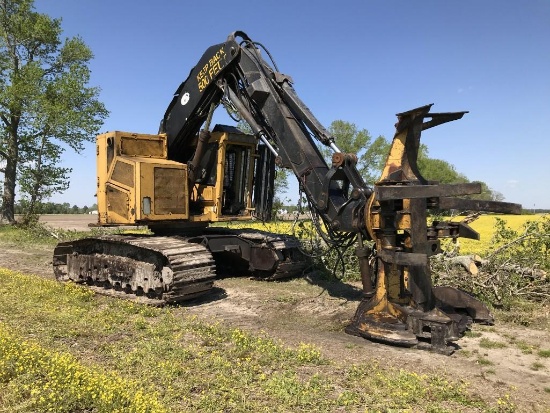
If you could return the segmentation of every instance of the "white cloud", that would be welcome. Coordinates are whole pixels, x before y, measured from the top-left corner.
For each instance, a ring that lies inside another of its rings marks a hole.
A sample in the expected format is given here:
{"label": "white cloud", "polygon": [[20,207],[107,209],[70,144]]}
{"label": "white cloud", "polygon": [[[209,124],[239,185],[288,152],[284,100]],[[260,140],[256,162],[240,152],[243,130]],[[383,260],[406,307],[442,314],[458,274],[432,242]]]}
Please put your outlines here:
{"label": "white cloud", "polygon": [[509,188],[516,188],[520,181],[513,179],[506,181],[506,186]]}

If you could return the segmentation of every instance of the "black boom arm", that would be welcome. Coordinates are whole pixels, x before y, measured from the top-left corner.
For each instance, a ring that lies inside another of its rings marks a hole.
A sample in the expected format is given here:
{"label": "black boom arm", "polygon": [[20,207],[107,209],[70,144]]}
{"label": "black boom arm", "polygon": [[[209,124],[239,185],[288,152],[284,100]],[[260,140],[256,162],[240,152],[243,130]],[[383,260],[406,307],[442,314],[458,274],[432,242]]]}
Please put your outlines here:
{"label": "black boom arm", "polygon": [[[349,154],[340,154],[333,138],[314,116],[293,90],[291,77],[278,72],[274,63],[270,65],[263,59],[260,49],[261,45],[254,42],[243,32],[233,32],[225,42],[208,48],[190,74],[177,90],[165,114],[160,131],[168,135],[169,158],[179,161],[188,161],[194,150],[193,140],[208,115],[211,105],[217,106],[225,99],[251,127],[257,137],[265,143],[276,156],[279,164],[292,170],[298,179],[311,205],[331,231],[364,232],[363,210],[371,191],[355,168],[356,156]],[[328,166],[315,143],[314,139],[334,149],[336,153],[332,165]],[[236,38],[242,39],[238,44]]]}

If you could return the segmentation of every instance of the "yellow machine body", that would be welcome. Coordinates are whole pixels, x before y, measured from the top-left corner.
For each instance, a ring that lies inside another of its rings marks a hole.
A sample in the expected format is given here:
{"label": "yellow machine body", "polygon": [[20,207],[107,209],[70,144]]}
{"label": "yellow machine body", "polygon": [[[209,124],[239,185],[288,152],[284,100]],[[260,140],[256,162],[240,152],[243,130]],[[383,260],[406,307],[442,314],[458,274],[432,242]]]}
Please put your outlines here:
{"label": "yellow machine body", "polygon": [[[187,175],[187,164],[168,160],[167,139],[165,135],[142,134],[114,131],[97,136],[97,183],[98,225],[103,226],[130,225],[153,225],[157,223],[204,223],[229,220],[250,220],[252,215],[252,189],[256,151],[256,140],[248,135],[223,132],[212,132],[209,144],[212,149],[207,165],[201,165],[203,174],[207,174],[209,179],[190,188]],[[228,170],[229,164],[233,169]]]}

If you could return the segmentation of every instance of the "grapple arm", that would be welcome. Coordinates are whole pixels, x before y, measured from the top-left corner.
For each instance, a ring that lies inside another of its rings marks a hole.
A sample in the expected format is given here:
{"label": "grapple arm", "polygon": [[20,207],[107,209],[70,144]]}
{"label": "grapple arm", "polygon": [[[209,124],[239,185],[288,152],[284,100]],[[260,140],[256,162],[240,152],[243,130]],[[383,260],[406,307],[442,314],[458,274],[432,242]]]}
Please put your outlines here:
{"label": "grapple arm", "polygon": [[517,204],[456,198],[456,196],[481,193],[481,185],[477,183],[442,185],[427,180],[421,175],[417,163],[421,132],[426,129],[461,118],[467,112],[447,113],[430,113],[431,104],[398,115],[396,131],[384,169],[365,210],[365,220],[368,233],[375,242],[376,260],[376,286],[366,293],[352,323],[346,330],[350,333],[406,346],[421,345],[419,338],[429,340],[428,348],[444,353],[451,351],[447,344],[461,336],[467,323],[463,322],[463,316],[456,313],[458,305],[471,314],[478,314],[478,321],[492,323],[492,317],[483,304],[461,291],[450,288],[434,288],[432,285],[428,257],[441,252],[440,238],[457,238],[461,236],[478,239],[480,235],[465,223],[438,222],[428,225],[428,210],[433,209],[455,209],[480,210],[516,214],[521,212],[521,206]]}

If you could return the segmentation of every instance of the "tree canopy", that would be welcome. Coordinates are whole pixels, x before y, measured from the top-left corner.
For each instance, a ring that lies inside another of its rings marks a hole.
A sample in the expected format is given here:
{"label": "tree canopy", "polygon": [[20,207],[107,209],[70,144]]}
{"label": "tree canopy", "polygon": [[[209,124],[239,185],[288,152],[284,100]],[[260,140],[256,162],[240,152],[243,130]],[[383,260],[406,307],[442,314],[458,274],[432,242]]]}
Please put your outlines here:
{"label": "tree canopy", "polygon": [[[336,138],[336,144],[341,151],[345,153],[355,153],[358,157],[357,169],[368,185],[372,186],[379,177],[389,150],[390,145],[382,135],[373,140],[368,130],[364,129],[359,130],[354,123],[341,120],[334,120],[327,130]],[[323,146],[320,149],[328,164],[331,165],[332,150],[327,147]]]}
{"label": "tree canopy", "polygon": [[3,132],[0,136],[0,171],[4,176],[0,222],[14,223],[14,208],[16,181],[24,197],[28,198],[28,214],[34,214],[37,203],[57,192],[65,190],[69,186],[68,175],[71,170],[58,165],[65,149],[81,152],[84,142],[93,140],[108,113],[104,105],[98,99],[100,88],[87,86],[90,79],[89,64],[94,55],[80,37],[61,39],[61,20],[34,11],[33,0],[0,0],[0,122]]}
{"label": "tree canopy", "polygon": [[[436,181],[442,184],[449,184],[466,183],[471,182],[466,176],[456,171],[455,166],[446,161],[434,158],[430,158],[428,155],[428,147],[421,143],[417,162],[418,167],[424,178],[430,181]],[[505,198],[501,193],[493,190],[483,181],[473,181],[473,183],[481,183],[482,192],[478,194],[467,196],[468,197],[482,200],[501,201]]]}
{"label": "tree canopy", "polygon": [[[353,123],[337,119],[330,124],[329,131],[336,139],[336,144],[341,151],[355,154],[359,157],[357,167],[367,184],[371,186],[379,179],[391,145],[382,135],[373,140],[367,129],[360,129]],[[456,171],[455,166],[444,160],[429,157],[428,147],[421,143],[419,149],[417,163],[422,176],[430,181],[436,181],[442,184],[454,184],[471,182],[465,175]],[[500,201],[504,199],[502,194],[489,188],[487,184],[481,181],[473,181],[481,183],[482,193],[470,196],[477,199]],[[332,154],[332,150],[321,146],[321,151],[329,164]]]}

